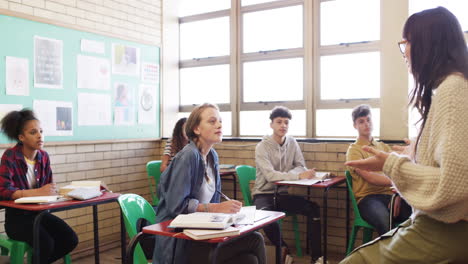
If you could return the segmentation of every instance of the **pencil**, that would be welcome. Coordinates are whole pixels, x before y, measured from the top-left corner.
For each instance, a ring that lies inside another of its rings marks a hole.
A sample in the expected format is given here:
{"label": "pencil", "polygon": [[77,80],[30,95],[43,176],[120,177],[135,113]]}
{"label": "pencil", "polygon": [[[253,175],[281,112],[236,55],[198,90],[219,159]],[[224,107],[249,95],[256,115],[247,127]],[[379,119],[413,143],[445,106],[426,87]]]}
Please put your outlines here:
{"label": "pencil", "polygon": [[223,193],[221,191],[217,190],[217,191],[222,197],[228,201],[232,200],[231,199]]}

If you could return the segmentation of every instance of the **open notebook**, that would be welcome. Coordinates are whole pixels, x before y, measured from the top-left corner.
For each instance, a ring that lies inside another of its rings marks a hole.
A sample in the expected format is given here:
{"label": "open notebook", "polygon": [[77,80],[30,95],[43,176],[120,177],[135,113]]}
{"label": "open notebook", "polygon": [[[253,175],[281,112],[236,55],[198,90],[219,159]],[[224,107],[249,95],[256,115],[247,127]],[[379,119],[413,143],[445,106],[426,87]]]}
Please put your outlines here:
{"label": "open notebook", "polygon": [[290,184],[301,185],[311,185],[328,180],[333,177],[335,177],[335,175],[331,173],[327,172],[316,172],[316,173],[315,177],[311,179],[291,180],[278,181],[278,183]]}
{"label": "open notebook", "polygon": [[236,224],[253,224],[255,220],[255,206],[250,206],[248,207],[242,207],[240,212],[236,214],[213,213],[205,212],[197,212],[189,214],[180,214],[170,223],[169,228],[189,228],[212,229],[225,229],[231,225]]}
{"label": "open notebook", "polygon": [[63,201],[70,200],[70,198],[63,198],[65,197],[58,195],[54,195],[56,196],[39,196],[23,197],[15,200],[14,202],[17,203],[45,203],[58,202]]}

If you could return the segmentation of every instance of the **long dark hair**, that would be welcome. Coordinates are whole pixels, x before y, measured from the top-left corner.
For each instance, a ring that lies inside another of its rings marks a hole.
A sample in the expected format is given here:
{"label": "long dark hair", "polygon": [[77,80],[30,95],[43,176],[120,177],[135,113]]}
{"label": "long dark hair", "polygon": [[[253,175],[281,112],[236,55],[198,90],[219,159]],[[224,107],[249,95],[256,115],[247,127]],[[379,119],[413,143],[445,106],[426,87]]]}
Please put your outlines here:
{"label": "long dark hair", "polygon": [[183,117],[178,120],[173,130],[172,137],[172,141],[171,150],[174,155],[180,151],[188,142],[188,140],[185,135],[184,132],[183,127],[187,120],[187,118]]}
{"label": "long dark hair", "polygon": [[459,23],[455,16],[444,7],[437,7],[437,8],[425,10],[414,14],[408,18],[404,26],[403,33],[403,38],[407,40],[410,45],[411,69],[414,80],[414,87],[410,94],[410,103],[417,109],[422,118],[417,122],[422,122],[419,131],[416,142],[418,143],[426,122],[431,105],[433,92],[448,75],[455,73],[460,73],[468,80],[468,57],[467,48],[463,32]]}
{"label": "long dark hair", "polygon": [[9,139],[19,141],[19,135],[23,133],[24,127],[28,121],[33,120],[39,120],[35,116],[33,111],[28,109],[24,109],[20,111],[12,111],[5,115],[1,121],[0,120],[1,125],[1,129],[6,135]]}

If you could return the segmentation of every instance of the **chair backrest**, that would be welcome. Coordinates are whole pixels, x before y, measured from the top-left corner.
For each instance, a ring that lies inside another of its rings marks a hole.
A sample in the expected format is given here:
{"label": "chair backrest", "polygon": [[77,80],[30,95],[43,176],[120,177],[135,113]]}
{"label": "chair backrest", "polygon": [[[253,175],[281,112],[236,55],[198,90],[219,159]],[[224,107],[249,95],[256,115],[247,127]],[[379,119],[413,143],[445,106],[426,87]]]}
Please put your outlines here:
{"label": "chair backrest", "polygon": [[[149,222],[149,224],[155,224],[155,212],[151,204],[142,197],[138,195],[134,194],[124,194],[119,197],[118,200],[121,209],[125,225],[126,230],[129,237],[131,240],[137,233],[137,224],[138,220],[142,218]],[[135,248],[134,255],[134,263],[148,263],[148,262],[140,245]]]}
{"label": "chair backrest", "polygon": [[[146,166],[148,179],[149,183],[150,193],[152,201],[152,205],[157,207],[159,203],[159,199],[156,193],[156,190],[159,184],[160,176],[161,174],[160,169],[162,160],[155,160],[153,161],[149,161]],[[152,182],[154,179],[155,185],[154,187]]]}
{"label": "chair backrest", "polygon": [[253,205],[252,200],[250,188],[250,181],[255,180],[256,178],[256,168],[251,166],[245,165],[240,165],[236,167],[236,173],[237,173],[241,189],[242,195],[244,200],[245,206],[249,206]]}
{"label": "chair backrest", "polygon": [[346,181],[349,195],[352,205],[354,213],[355,219],[362,219],[360,215],[359,208],[358,210],[357,202],[355,198],[352,186],[352,178],[351,173],[347,170],[346,172],[345,170]]}

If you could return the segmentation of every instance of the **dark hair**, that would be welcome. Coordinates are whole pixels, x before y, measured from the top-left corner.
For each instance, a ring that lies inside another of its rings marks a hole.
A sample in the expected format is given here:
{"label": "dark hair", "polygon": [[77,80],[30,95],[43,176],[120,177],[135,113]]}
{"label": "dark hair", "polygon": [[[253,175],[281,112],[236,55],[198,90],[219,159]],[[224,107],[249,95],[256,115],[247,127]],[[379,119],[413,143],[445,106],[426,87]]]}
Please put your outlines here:
{"label": "dark hair", "polygon": [[188,138],[196,142],[198,140],[198,136],[199,135],[195,134],[194,129],[200,124],[201,120],[201,115],[205,109],[209,108],[213,108],[219,111],[219,107],[215,105],[210,103],[204,103],[194,108],[189,117],[186,123],[185,131]]}
{"label": "dark hair", "polygon": [[352,110],[352,118],[354,124],[355,122],[358,118],[367,116],[372,114],[371,113],[370,106],[366,104],[362,104],[357,106]]}
{"label": "dark hair", "polygon": [[178,120],[173,130],[172,137],[172,141],[171,150],[174,155],[180,151],[188,142],[188,141],[184,135],[183,126],[186,122],[188,118],[183,117]]}
{"label": "dark hair", "polygon": [[460,73],[468,80],[468,54],[464,34],[458,21],[454,15],[444,7],[438,7],[433,9],[428,9],[414,14],[408,18],[404,26],[403,33],[403,37],[409,42],[411,49],[410,53],[411,69],[415,85],[410,94],[410,102],[418,111],[421,115],[421,119],[418,122],[422,121],[416,142],[418,142],[425,125],[431,104],[433,91],[449,75],[453,73]]}
{"label": "dark hair", "polygon": [[23,133],[23,130],[26,123],[31,120],[39,120],[35,116],[33,111],[27,109],[23,109],[20,111],[12,111],[3,117],[4,118],[0,121],[1,125],[1,129],[6,135],[9,139],[19,141],[19,135]]}
{"label": "dark hair", "polygon": [[290,111],[287,107],[281,106],[275,106],[272,110],[270,114],[270,119],[272,122],[275,118],[280,117],[287,118],[291,120],[292,119],[292,115]]}

